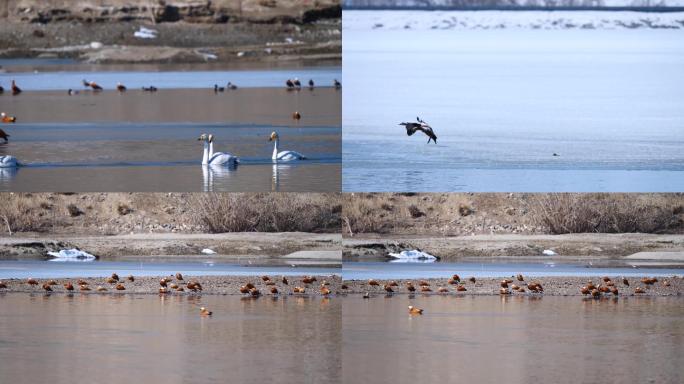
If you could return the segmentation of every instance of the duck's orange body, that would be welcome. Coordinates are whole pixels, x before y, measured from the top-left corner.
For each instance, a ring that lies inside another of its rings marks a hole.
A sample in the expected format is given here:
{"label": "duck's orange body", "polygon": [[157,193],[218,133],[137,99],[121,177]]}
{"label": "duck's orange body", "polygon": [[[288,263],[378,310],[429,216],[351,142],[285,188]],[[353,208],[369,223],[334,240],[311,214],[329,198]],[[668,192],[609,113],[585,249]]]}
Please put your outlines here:
{"label": "duck's orange body", "polygon": [[414,315],[422,315],[423,313],[423,309],[416,308],[412,306],[408,306],[409,314]]}

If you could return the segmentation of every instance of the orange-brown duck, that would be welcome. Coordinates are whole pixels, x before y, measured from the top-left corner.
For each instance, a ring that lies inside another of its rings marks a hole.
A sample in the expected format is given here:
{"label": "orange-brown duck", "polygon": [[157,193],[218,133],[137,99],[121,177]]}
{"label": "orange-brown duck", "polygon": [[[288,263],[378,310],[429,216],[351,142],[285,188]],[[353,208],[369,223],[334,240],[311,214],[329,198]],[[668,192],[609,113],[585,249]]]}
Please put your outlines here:
{"label": "orange-brown duck", "polygon": [[409,314],[414,315],[422,315],[423,313],[423,309],[416,308],[412,306],[408,306],[408,308]]}
{"label": "orange-brown duck", "polygon": [[213,313],[214,312],[210,311],[204,307],[201,307],[200,310],[200,315],[203,316],[211,316]]}

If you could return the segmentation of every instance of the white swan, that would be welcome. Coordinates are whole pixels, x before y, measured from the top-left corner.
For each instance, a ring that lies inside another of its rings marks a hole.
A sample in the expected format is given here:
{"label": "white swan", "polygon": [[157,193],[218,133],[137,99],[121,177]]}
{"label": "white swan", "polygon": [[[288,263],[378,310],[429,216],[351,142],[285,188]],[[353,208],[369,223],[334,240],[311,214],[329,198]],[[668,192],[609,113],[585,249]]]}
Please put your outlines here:
{"label": "white swan", "polygon": [[278,152],[279,137],[278,132],[273,131],[270,136],[269,141],[274,141],[274,148],[272,156],[272,160],[281,161],[289,161],[306,159],[306,157],[299,153],[294,151],[284,151]]}
{"label": "white swan", "polygon": [[0,156],[0,168],[16,168],[18,165],[17,159],[13,156],[8,155],[6,156]]}
{"label": "white swan", "polygon": [[234,166],[239,163],[239,159],[235,156],[229,153],[219,152],[214,153],[213,148],[213,135],[202,134],[197,140],[203,141],[203,152],[202,165],[219,165]]}

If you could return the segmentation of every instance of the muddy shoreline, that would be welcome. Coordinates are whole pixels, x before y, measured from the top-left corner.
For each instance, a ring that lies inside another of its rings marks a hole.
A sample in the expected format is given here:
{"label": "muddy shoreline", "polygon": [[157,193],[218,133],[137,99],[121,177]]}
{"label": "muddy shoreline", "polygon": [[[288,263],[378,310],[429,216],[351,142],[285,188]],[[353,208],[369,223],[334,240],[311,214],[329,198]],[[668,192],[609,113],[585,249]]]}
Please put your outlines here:
{"label": "muddy shoreline", "polygon": [[544,250],[553,250],[558,257],[569,256],[586,256],[612,258],[619,258],[641,252],[666,252],[681,253],[684,249],[684,235],[662,235],[629,233],[627,234],[575,234],[553,235],[520,235],[512,234],[441,237],[407,236],[368,236],[345,238],[343,242],[343,256],[345,261],[361,261],[365,259],[375,259],[386,256],[388,252],[396,252],[407,249],[420,249],[439,257],[443,261],[451,261],[466,257],[489,257],[542,256]]}
{"label": "muddy shoreline", "polygon": [[[284,284],[280,275],[273,275],[269,278],[276,284],[269,285],[259,276],[182,276],[184,280],[179,280],[172,276],[165,276],[170,280],[167,284],[168,293],[160,293],[160,281],[164,276],[152,277],[134,277],[134,281],[129,281],[126,276],[119,276],[120,282],[126,290],[119,290],[115,288],[118,283],[111,284],[107,282],[107,278],[36,279],[38,285],[29,285],[25,279],[8,279],[2,281],[8,288],[0,288],[0,294],[7,292],[53,294],[152,294],[175,295],[243,295],[251,299],[252,295],[239,293],[240,286],[251,283],[261,292],[261,296],[293,295],[300,296],[333,296],[341,291],[341,277],[337,275],[318,275],[315,282],[307,284],[303,283],[304,276],[287,276],[288,284]],[[187,288],[188,282],[197,282],[201,284],[203,290],[195,292]],[[319,290],[324,281],[328,283],[327,288],[332,292],[328,295],[323,295]],[[42,286],[53,280],[56,284],[49,287],[53,290],[47,293]],[[90,290],[81,290],[78,284],[79,279],[85,282]],[[293,293],[295,287],[305,287],[304,293]],[[71,282],[75,290],[69,291],[63,286]],[[183,291],[171,288],[172,283],[178,285]],[[275,294],[270,292],[271,287],[276,287],[279,293]],[[106,291],[97,291],[98,287],[106,288]]]}
{"label": "muddy shoreline", "polygon": [[[287,258],[289,254],[300,251],[307,251],[311,260],[323,260],[327,262],[333,259],[329,256],[334,252],[340,255],[341,236],[336,234],[315,234],[290,232],[288,233],[235,233],[213,234],[187,234],[157,233],[108,236],[66,236],[62,235],[38,236],[25,236],[0,237],[0,260],[47,259],[47,251],[58,251],[62,249],[77,248],[104,259],[116,257],[135,256],[151,256],[162,255],[166,257],[207,257],[201,254],[201,249],[208,248],[216,252],[211,258],[230,260],[236,257],[258,259],[277,257]],[[341,262],[341,256],[337,256],[337,262]]]}
{"label": "muddy shoreline", "polygon": [[[603,282],[600,277],[541,277],[527,278],[522,282],[517,281],[515,276],[509,277],[514,282],[509,284],[508,294],[504,295],[500,293],[502,278],[477,278],[475,283],[468,280],[470,276],[460,276],[462,286],[466,287],[466,291],[457,291],[457,285],[449,284],[449,279],[417,279],[377,280],[378,286],[369,286],[368,281],[354,280],[344,280],[344,284],[349,288],[343,292],[351,294],[363,294],[368,293],[372,296],[380,296],[400,294],[431,295],[488,295],[537,297],[542,296],[578,296],[591,297],[591,295],[584,295],[580,292],[580,288],[587,285],[590,280],[598,287]],[[658,278],[658,282],[651,285],[647,285],[640,282],[641,278],[628,278],[629,286],[623,285],[621,276],[609,276],[618,290],[618,297],[633,296],[681,296],[684,292],[684,277],[666,277]],[[533,293],[527,288],[527,284],[532,282],[539,283],[543,286],[543,293]],[[392,288],[396,292],[388,294],[383,287],[393,281],[400,285]],[[422,280],[428,282],[431,292],[421,292],[419,284]],[[417,290],[413,293],[409,292],[405,284],[410,281]],[[524,294],[511,289],[513,283],[525,289]],[[610,298],[616,296],[611,293],[603,293],[601,297]],[[448,289],[448,293],[438,293],[440,286]],[[635,293],[636,286],[644,289],[645,293]],[[666,280],[670,286],[663,285]]]}

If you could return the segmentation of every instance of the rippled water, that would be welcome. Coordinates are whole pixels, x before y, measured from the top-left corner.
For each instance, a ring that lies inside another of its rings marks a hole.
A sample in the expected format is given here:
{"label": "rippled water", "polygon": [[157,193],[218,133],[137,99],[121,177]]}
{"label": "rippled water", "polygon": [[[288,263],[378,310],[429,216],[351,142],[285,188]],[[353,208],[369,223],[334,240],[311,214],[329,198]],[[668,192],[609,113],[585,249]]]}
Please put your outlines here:
{"label": "rippled water", "polygon": [[[451,382],[548,383],[589,383],[608,382],[631,383],[679,383],[683,381],[684,298],[643,298],[588,300],[580,298],[546,297],[541,298],[474,296],[422,297],[401,296],[364,299],[357,295],[342,298],[343,383]],[[407,308],[409,304],[425,310],[423,316],[409,316]]]}
{"label": "rippled water", "polygon": [[[0,294],[0,370],[3,382],[35,382],[72,383],[76,381],[101,382],[120,382],[211,383],[215,382],[324,383],[341,382],[341,304],[337,299],[294,297],[247,299],[230,296],[164,296],[108,295],[104,296]],[[210,318],[199,317],[199,308],[205,306],[214,312]]]}
{"label": "rippled water", "polygon": [[[495,30],[345,30],[343,52],[345,83],[343,105],[343,190],[350,191],[675,191],[684,189],[684,96],[681,91],[684,87],[684,38],[680,30],[543,30],[521,29]],[[427,139],[421,132],[409,138],[398,122],[415,120],[417,115],[431,124],[438,138],[438,144],[426,144]],[[358,13],[352,11],[344,13],[345,21]]]}

